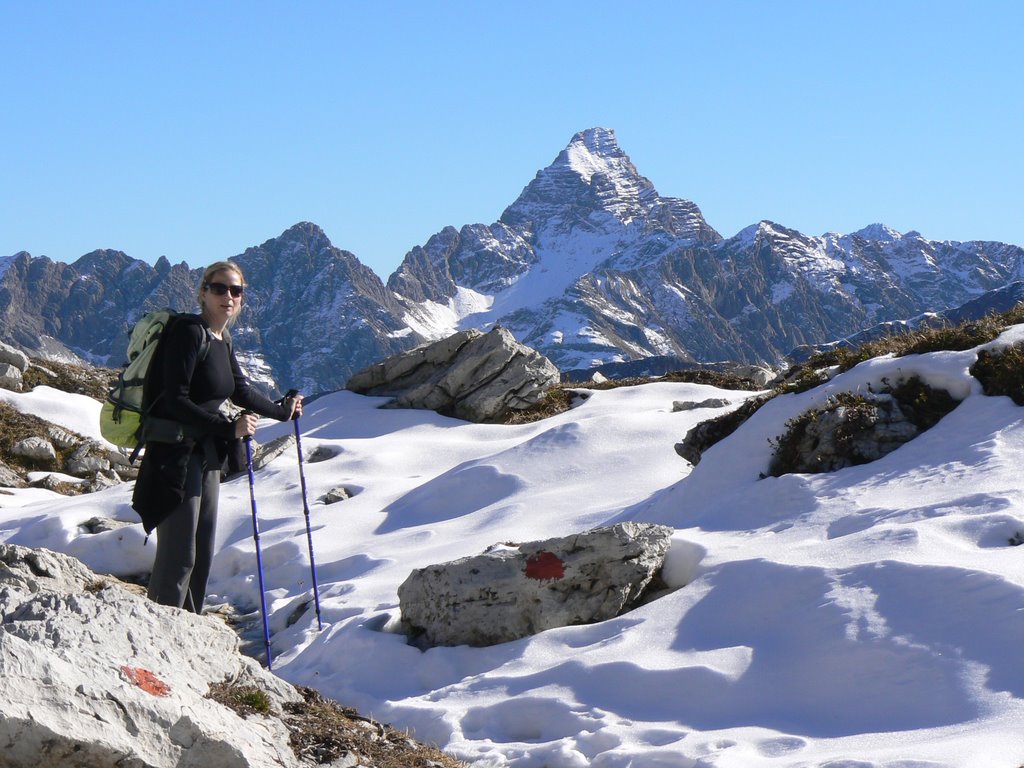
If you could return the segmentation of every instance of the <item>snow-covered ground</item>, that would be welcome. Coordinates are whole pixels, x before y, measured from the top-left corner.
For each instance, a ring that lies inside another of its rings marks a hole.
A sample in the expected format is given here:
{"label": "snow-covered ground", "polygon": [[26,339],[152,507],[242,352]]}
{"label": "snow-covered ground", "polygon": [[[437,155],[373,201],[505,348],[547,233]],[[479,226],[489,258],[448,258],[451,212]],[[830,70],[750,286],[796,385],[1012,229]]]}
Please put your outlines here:
{"label": "snow-covered ground", "polygon": [[[1005,397],[985,397],[967,372],[975,351],[869,361],[817,390],[775,399],[691,469],[672,447],[696,423],[722,411],[671,412],[673,401],[725,396],[737,405],[747,395],[698,385],[659,383],[596,393],[570,412],[530,426],[476,426],[426,412],[377,409],[383,400],[336,392],[310,403],[301,424],[305,451],[334,454],[306,467],[325,629],[318,633],[312,610],[289,628],[286,619],[310,594],[309,567],[296,458],[286,453],[256,475],[276,672],[440,745],[477,766],[528,768],[747,768],[751,766],[1019,767],[1024,761],[1024,550],[1009,543],[1024,534],[1024,411]],[[493,543],[553,537],[626,519],[672,524],[677,530],[666,571],[676,591],[625,616],[596,625],[561,628],[495,647],[415,650],[398,633],[397,588],[413,568],[479,553]],[[857,389],[916,373],[966,399],[932,430],[877,462],[828,474],[758,479],[786,421],[836,391]],[[137,526],[88,536],[78,526],[95,515],[134,520],[127,486],[68,500],[40,490],[0,495],[0,540],[69,552],[99,571],[127,574],[146,570],[155,550]],[[224,484],[211,600],[258,606],[248,483],[244,477]],[[76,396],[39,390],[3,399],[84,433],[94,433],[99,406]],[[351,489],[354,498],[328,506],[315,501],[337,484]],[[269,421],[257,437],[263,442],[291,429]],[[1024,326],[1005,333],[1002,342],[1024,339]]]}

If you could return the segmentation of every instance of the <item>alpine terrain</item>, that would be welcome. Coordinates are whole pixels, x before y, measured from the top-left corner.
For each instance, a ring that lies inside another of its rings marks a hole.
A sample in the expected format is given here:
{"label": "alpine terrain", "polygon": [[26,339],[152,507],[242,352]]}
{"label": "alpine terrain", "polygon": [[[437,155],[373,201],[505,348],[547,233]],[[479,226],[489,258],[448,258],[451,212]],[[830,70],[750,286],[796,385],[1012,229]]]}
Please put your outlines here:
{"label": "alpine terrain", "polygon": [[1024,250],[1017,246],[986,242],[933,242],[914,231],[903,235],[877,223],[850,235],[828,234],[815,238],[765,220],[725,240],[706,222],[694,202],[660,196],[623,153],[612,130],[597,128],[578,133],[549,167],[541,171],[495,224],[447,228],[410,252],[387,285],[407,300],[406,322],[425,336],[440,336],[459,328],[499,323],[511,329],[519,340],[547,354],[563,371],[661,355],[700,361],[728,360],[778,362],[799,345],[827,342],[879,323],[955,306],[1021,277]]}
{"label": "alpine terrain", "polygon": [[[725,239],[705,219],[694,202],[660,195],[620,148],[612,129],[594,128],[578,133],[548,167],[540,171],[495,223],[447,227],[410,250],[386,284],[351,253],[335,247],[319,227],[306,221],[236,256],[250,282],[243,319],[233,336],[250,375],[269,389],[295,387],[311,392],[339,389],[353,372],[412,346],[470,328],[505,327],[567,371],[658,357],[680,362],[730,361],[780,363],[795,347],[820,345],[878,326],[962,306],[984,307],[984,295],[1024,278],[1024,248],[996,242],[939,242],[874,224],[851,234],[808,235],[765,220]],[[0,339],[43,358],[77,357],[114,367],[122,362],[128,329],[145,310],[166,306],[189,311],[201,271],[162,259],[153,266],[114,250],[97,250],[68,265],[22,252],[0,260]]]}

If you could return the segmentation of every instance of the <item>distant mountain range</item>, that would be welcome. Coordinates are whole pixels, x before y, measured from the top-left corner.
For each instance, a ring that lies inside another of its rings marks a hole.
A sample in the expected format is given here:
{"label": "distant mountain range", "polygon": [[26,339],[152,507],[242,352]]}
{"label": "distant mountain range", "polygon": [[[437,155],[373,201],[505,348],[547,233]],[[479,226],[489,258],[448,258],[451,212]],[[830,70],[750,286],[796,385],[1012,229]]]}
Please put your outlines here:
{"label": "distant mountain range", "polygon": [[[596,128],[578,133],[548,167],[540,171],[495,223],[445,228],[409,252],[386,284],[352,254],[333,246],[317,225],[305,221],[233,258],[244,268],[251,286],[242,323],[234,335],[250,375],[270,388],[296,386],[308,392],[340,388],[351,373],[388,355],[465,328],[501,325],[569,371],[660,356],[687,361],[781,362],[792,349],[848,337],[870,327],[974,302],[983,306],[985,294],[1024,278],[1024,248],[997,242],[937,242],[875,224],[848,235],[810,236],[765,220],[726,240],[712,228],[692,201],[662,197],[622,151],[612,130]],[[153,266],[114,250],[93,251],[68,266],[23,252],[0,259],[0,338],[34,355],[55,358],[76,356],[97,364],[120,365],[129,325],[145,310],[158,307],[192,308],[200,270],[162,259]]]}

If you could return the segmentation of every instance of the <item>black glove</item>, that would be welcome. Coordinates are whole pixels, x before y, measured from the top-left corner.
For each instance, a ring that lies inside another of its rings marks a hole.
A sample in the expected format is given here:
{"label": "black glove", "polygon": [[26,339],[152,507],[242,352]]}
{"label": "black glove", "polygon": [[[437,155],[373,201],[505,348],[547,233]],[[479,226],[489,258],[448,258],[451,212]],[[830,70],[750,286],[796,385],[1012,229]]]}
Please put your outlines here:
{"label": "black glove", "polygon": [[[296,397],[301,393],[296,389],[290,389],[284,396],[275,402],[280,406],[284,407],[287,401]],[[291,420],[295,420],[299,418],[298,410],[292,409]]]}

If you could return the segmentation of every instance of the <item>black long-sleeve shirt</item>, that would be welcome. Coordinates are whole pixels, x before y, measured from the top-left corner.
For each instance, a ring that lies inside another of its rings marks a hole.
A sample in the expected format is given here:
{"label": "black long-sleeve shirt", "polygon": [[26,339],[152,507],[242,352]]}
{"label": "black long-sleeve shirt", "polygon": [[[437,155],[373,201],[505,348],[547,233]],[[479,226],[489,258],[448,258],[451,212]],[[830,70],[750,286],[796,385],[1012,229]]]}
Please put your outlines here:
{"label": "black long-sleeve shirt", "polygon": [[[253,389],[242,372],[232,349],[226,341],[215,338],[202,318],[197,321],[179,321],[170,325],[161,341],[163,348],[160,352],[162,371],[158,378],[162,395],[154,404],[153,415],[204,429],[216,437],[229,440],[234,437],[234,424],[219,411],[221,404],[229,398],[238,406],[271,418],[286,420],[289,416],[289,409],[273,402]],[[208,335],[210,347],[204,360],[199,359],[204,340]]]}
{"label": "black long-sleeve shirt", "polygon": [[153,363],[152,378],[147,384],[147,404],[152,403],[152,415],[198,428],[203,437],[189,437],[178,442],[148,442],[133,495],[133,507],[140,514],[146,533],[150,533],[183,500],[189,457],[193,451],[202,451],[207,470],[221,466],[227,457],[228,445],[234,438],[235,425],[218,410],[224,400],[229,398],[237,405],[267,417],[285,420],[290,416],[289,409],[274,403],[251,388],[240,368],[229,344],[210,335],[210,346],[204,360],[198,359],[210,327],[198,315],[179,319],[167,327],[160,342],[162,347]]}

